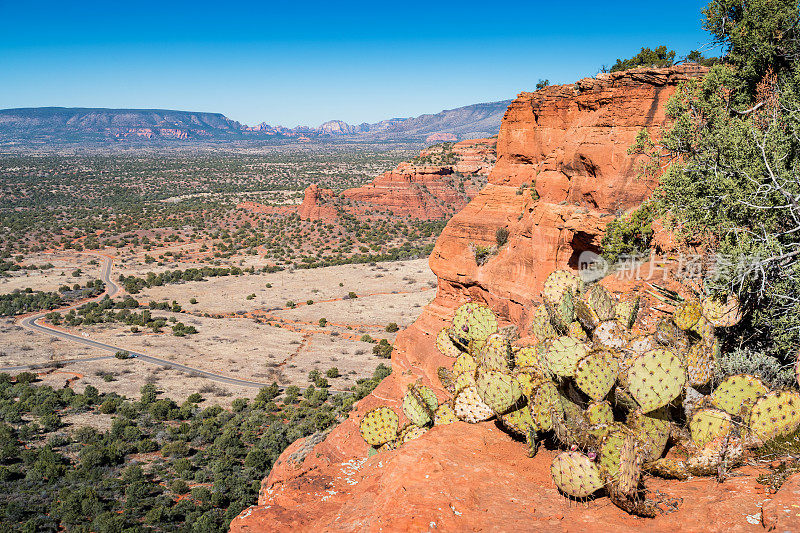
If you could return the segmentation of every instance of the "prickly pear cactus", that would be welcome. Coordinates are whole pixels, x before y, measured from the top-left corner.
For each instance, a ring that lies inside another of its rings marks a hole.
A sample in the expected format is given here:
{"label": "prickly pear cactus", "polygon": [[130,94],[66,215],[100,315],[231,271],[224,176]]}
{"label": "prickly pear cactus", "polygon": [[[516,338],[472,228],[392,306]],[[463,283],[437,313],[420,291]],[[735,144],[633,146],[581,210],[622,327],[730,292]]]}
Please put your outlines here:
{"label": "prickly pear cactus", "polygon": [[563,336],[554,340],[547,350],[543,353],[544,359],[543,364],[550,372],[559,376],[566,377],[573,376],[578,362],[587,352],[587,347],[579,341],[570,337]]}
{"label": "prickly pear cactus", "polygon": [[754,376],[745,374],[729,376],[719,384],[711,396],[712,405],[732,415],[738,415],[751,406],[759,398],[767,394],[769,390],[760,379]]}
{"label": "prickly pear cactus", "polygon": [[494,411],[482,401],[476,390],[475,386],[469,386],[460,390],[456,395],[454,401],[454,410],[457,418],[469,423],[477,423],[488,419],[494,416]]}
{"label": "prickly pear cactus", "polygon": [[514,357],[514,361],[517,368],[524,369],[531,369],[532,372],[540,373],[540,363],[538,354],[535,346],[526,346],[517,351]]}
{"label": "prickly pear cactus", "polygon": [[800,426],[800,393],[793,391],[780,390],[771,392],[757,400],[750,411],[749,426],[754,435],[764,441],[782,436],[788,435]]}
{"label": "prickly pear cactus", "polygon": [[531,408],[531,415],[537,428],[541,431],[548,431],[553,429],[553,417],[562,418],[564,413],[563,406],[560,400],[557,388],[551,381],[545,381],[535,390],[535,394],[529,399],[529,404]]}
{"label": "prickly pear cactus", "polygon": [[487,338],[480,351],[477,358],[479,365],[491,370],[498,371],[508,371],[512,369],[514,365],[514,357],[510,345],[506,339],[498,333],[494,333]]}
{"label": "prickly pear cactus", "polygon": [[596,464],[586,456],[578,452],[563,452],[554,458],[551,467],[551,473],[557,487],[565,494],[578,498],[586,498],[603,487],[603,482]]}
{"label": "prickly pear cactus", "polygon": [[614,320],[616,318],[615,307],[613,300],[607,290],[599,284],[592,284],[586,291],[584,298],[590,308],[594,310],[601,322],[604,321]]}
{"label": "prickly pear cactus", "polygon": [[550,315],[545,305],[541,304],[536,309],[532,317],[531,330],[534,336],[540,341],[557,337],[558,334],[551,322]]}
{"label": "prickly pear cactus", "polygon": [[391,409],[387,407],[380,407],[367,412],[362,419],[360,425],[360,432],[365,441],[372,446],[380,446],[395,439],[397,435],[399,424],[399,416]]}
{"label": "prickly pear cactus", "polygon": [[702,311],[704,316],[716,327],[729,327],[735,325],[741,320],[742,316],[739,300],[735,295],[731,294],[725,299],[710,296],[703,299],[702,304]]}
{"label": "prickly pear cactus", "polygon": [[618,302],[615,307],[615,318],[622,326],[629,330],[633,328],[634,325],[639,312],[640,304],[640,298],[637,294],[632,300],[627,300]]}
{"label": "prickly pear cactus", "polygon": [[475,375],[476,389],[481,400],[492,409],[495,413],[502,414],[512,409],[520,399],[522,395],[522,389],[520,383],[511,375],[501,372],[490,370],[480,366]]}
{"label": "prickly pear cactus", "polygon": [[437,370],[437,376],[443,388],[449,392],[449,393],[454,394],[456,390],[455,380],[456,376],[453,371],[448,369],[444,367],[439,367]]}
{"label": "prickly pear cactus", "polygon": [[610,404],[606,401],[596,401],[588,404],[585,414],[586,421],[591,426],[597,426],[613,424],[614,420],[613,410]]}
{"label": "prickly pear cactus", "polygon": [[409,385],[403,400],[402,408],[404,413],[413,424],[421,427],[432,423],[436,409],[438,408],[438,401],[434,392],[427,387],[420,385]]}
{"label": "prickly pear cactus", "polygon": [[434,423],[435,426],[446,425],[454,423],[456,420],[455,412],[452,406],[448,403],[443,403],[435,410]]}
{"label": "prickly pear cactus", "polygon": [[715,361],[712,350],[702,343],[698,343],[691,346],[686,356],[685,362],[687,370],[688,383],[694,387],[702,386],[710,382],[714,375],[716,362]]}
{"label": "prickly pear cactus", "polygon": [[601,322],[599,317],[595,310],[591,308],[587,302],[579,299],[575,303],[574,309],[576,318],[587,331],[593,331]]}
{"label": "prickly pear cactus", "polygon": [[645,450],[642,450],[645,460],[650,461],[660,458],[666,447],[670,434],[670,425],[668,413],[665,408],[661,408],[645,413],[641,411],[631,412],[628,418],[628,426],[633,429],[640,441],[646,444]]}
{"label": "prickly pear cactus", "polygon": [[631,339],[628,344],[627,350],[635,354],[639,355],[658,348],[658,344],[657,343],[652,335],[641,335]]}
{"label": "prickly pear cactus", "polygon": [[708,443],[718,438],[723,437],[729,434],[733,428],[730,414],[719,409],[711,408],[706,408],[695,411],[689,423],[689,426],[692,440],[697,446],[702,447]]}
{"label": "prickly pear cactus", "polygon": [[453,341],[467,348],[472,340],[482,341],[490,335],[498,331],[498,325],[497,320],[494,314],[487,306],[472,302],[463,304],[456,310],[450,330],[450,336]]}
{"label": "prickly pear cactus", "polygon": [[689,330],[699,321],[702,315],[702,308],[699,302],[689,300],[678,305],[675,309],[672,318],[676,326],[682,330]]}
{"label": "prickly pear cactus", "polygon": [[630,337],[628,331],[615,320],[608,320],[610,321],[601,322],[594,331],[593,336],[595,342],[607,348],[616,350],[624,348],[628,344]]}
{"label": "prickly pear cactus", "polygon": [[611,353],[604,350],[594,350],[579,360],[576,366],[574,377],[578,388],[593,400],[598,401],[606,397],[613,386],[616,380],[618,369],[618,365],[615,359]]}
{"label": "prickly pear cactus", "polygon": [[447,329],[445,328],[441,330],[437,336],[436,343],[437,349],[444,355],[448,357],[457,358],[462,352],[451,339]]}
{"label": "prickly pear cactus", "polygon": [[564,292],[570,291],[573,294],[578,294],[581,282],[579,277],[571,271],[563,270],[556,270],[547,277],[544,284],[544,288],[542,294],[543,299],[551,305],[556,306],[561,300]]}
{"label": "prickly pear cactus", "polygon": [[461,374],[465,374],[474,375],[478,365],[476,360],[468,353],[462,353],[456,360],[453,366],[453,373],[457,376]]}
{"label": "prickly pear cactus", "polygon": [[621,452],[626,440],[633,440],[634,436],[630,429],[620,424],[615,424],[607,434],[601,440],[598,464],[603,478],[609,483],[617,479],[619,474]]}
{"label": "prickly pear cactus", "polygon": [[646,353],[635,358],[627,374],[627,380],[629,391],[645,413],[667,405],[681,394],[686,380],[685,371],[678,357],[671,350],[657,349]]}
{"label": "prickly pear cactus", "polygon": [[573,338],[582,342],[588,342],[588,336],[585,331],[583,327],[579,321],[573,321],[569,326],[567,332],[568,336]]}
{"label": "prickly pear cactus", "polygon": [[526,436],[529,432],[531,428],[536,428],[536,425],[533,420],[530,407],[527,404],[520,408],[498,416],[498,418],[503,425],[504,426],[514,433],[521,436]]}
{"label": "prickly pear cactus", "polygon": [[675,325],[671,319],[664,317],[657,323],[654,335],[655,340],[662,345],[675,348],[679,352],[686,350],[689,346],[689,340],[687,334]]}
{"label": "prickly pear cactus", "polygon": [[408,442],[419,438],[427,432],[428,428],[419,426],[414,424],[409,424],[400,430],[397,439],[399,446]]}

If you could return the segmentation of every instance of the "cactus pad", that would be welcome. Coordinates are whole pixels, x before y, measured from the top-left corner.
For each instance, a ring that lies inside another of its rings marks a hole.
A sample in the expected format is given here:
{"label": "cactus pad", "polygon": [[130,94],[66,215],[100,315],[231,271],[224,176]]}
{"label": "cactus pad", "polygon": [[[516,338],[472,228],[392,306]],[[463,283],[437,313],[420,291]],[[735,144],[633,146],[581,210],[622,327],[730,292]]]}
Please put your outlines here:
{"label": "cactus pad", "polygon": [[640,411],[631,412],[628,418],[628,425],[637,435],[638,439],[646,445],[642,451],[644,458],[648,461],[652,461],[660,458],[666,447],[670,434],[670,425],[668,413],[666,408],[660,408],[645,414]]}
{"label": "cactus pad", "polygon": [[608,320],[600,323],[594,331],[593,335],[594,341],[605,347],[613,349],[622,349],[629,343],[629,332],[615,320]]}
{"label": "cactus pad", "polygon": [[569,377],[574,375],[577,363],[587,352],[587,346],[573,338],[564,336],[554,340],[542,355],[545,368],[554,374],[564,377]]}
{"label": "cactus pad", "polygon": [[552,305],[557,305],[561,300],[564,292],[569,291],[573,294],[577,294],[580,284],[580,278],[571,271],[563,270],[556,270],[549,275],[545,281],[542,296],[544,300]]}
{"label": "cactus pad", "polygon": [[735,325],[741,320],[742,316],[738,298],[731,293],[725,300],[709,296],[703,299],[702,304],[702,311],[706,318],[716,327],[729,327]]}
{"label": "cactus pad", "polygon": [[587,422],[590,426],[609,425],[614,422],[614,417],[611,405],[606,401],[596,401],[589,404],[585,412],[585,417]]}
{"label": "cactus pad", "polygon": [[695,387],[707,384],[713,378],[716,363],[711,349],[707,347],[702,343],[698,343],[691,346],[686,356],[685,364],[686,364],[688,380],[689,384]]}
{"label": "cactus pad", "polygon": [[529,403],[533,420],[537,427],[541,431],[550,431],[553,427],[553,416],[559,417],[563,416],[563,409],[556,386],[549,380],[543,381],[535,391],[534,395],[529,399]]}
{"label": "cactus pad", "polygon": [[782,390],[769,393],[755,402],[750,412],[749,426],[752,432],[763,441],[778,437],[788,435],[800,426],[800,392]]}
{"label": "cactus pad", "polygon": [[452,394],[456,393],[455,392],[455,374],[450,370],[444,367],[437,367],[437,376],[443,388]]}
{"label": "cactus pad", "polygon": [[626,427],[620,424],[615,424],[613,428],[604,436],[600,443],[598,463],[603,478],[609,483],[616,481],[619,472],[621,452],[626,440],[634,440],[633,433]]}
{"label": "cactus pad", "polygon": [[372,446],[380,446],[394,439],[397,434],[399,423],[399,416],[391,409],[387,407],[380,407],[367,412],[362,419],[360,425],[360,432],[365,441]]}
{"label": "cactus pad", "polygon": [[680,395],[686,380],[685,371],[678,357],[671,351],[658,348],[637,357],[633,360],[627,375],[627,380],[629,391],[644,412],[652,411],[669,403]]}
{"label": "cactus pad", "polygon": [[700,336],[704,343],[709,344],[713,342],[715,338],[714,327],[712,323],[705,317],[701,316],[697,323],[690,330],[694,332]]}
{"label": "cactus pad", "polygon": [[468,374],[473,375],[478,365],[474,358],[468,353],[463,353],[455,360],[453,367],[453,373],[457,376],[461,374]]}
{"label": "cactus pad", "polygon": [[445,328],[438,333],[436,340],[436,347],[442,354],[448,357],[457,358],[462,352],[451,339],[449,335],[448,330]]}
{"label": "cactus pad", "polygon": [[404,413],[413,424],[421,427],[430,424],[433,420],[434,414],[438,406],[438,401],[434,392],[427,387],[421,386],[409,385],[403,400],[402,408]]}
{"label": "cactus pad", "polygon": [[691,418],[689,425],[692,440],[697,446],[702,447],[708,443],[718,438],[728,435],[733,427],[730,414],[719,409],[711,408],[704,408],[695,411]]}
{"label": "cactus pad", "polygon": [[599,317],[596,312],[592,309],[586,301],[578,299],[575,303],[574,309],[576,318],[583,326],[587,331],[592,331],[599,325],[600,321]]}
{"label": "cactus pad", "polygon": [[469,345],[470,341],[486,339],[489,335],[498,331],[498,325],[496,317],[487,306],[471,302],[462,305],[456,310],[450,330],[450,336],[453,341],[466,347]]}
{"label": "cactus pad", "polygon": [[488,337],[481,348],[477,358],[479,365],[491,370],[498,371],[507,371],[514,367],[514,359],[510,344],[503,336],[498,333],[494,333]]}
{"label": "cactus pad", "polygon": [[631,339],[627,347],[632,353],[640,355],[648,351],[658,348],[658,346],[653,336],[647,335],[641,335]]}
{"label": "cactus pad", "polygon": [[659,343],[663,345],[677,348],[679,352],[688,348],[689,344],[688,336],[681,329],[677,327],[671,319],[664,317],[657,323],[654,335],[655,340]]}
{"label": "cactus pad", "polygon": [[540,341],[557,337],[558,335],[550,320],[550,315],[545,305],[541,304],[536,309],[532,318],[531,330],[534,335]]}
{"label": "cactus pad", "polygon": [[540,363],[538,354],[535,346],[526,346],[517,351],[514,357],[514,360],[516,368],[533,369],[531,370],[540,374]]}
{"label": "cactus pad", "polygon": [[498,418],[503,425],[515,434],[523,436],[527,435],[531,428],[536,428],[536,425],[533,420],[530,408],[527,404],[519,409],[514,410],[503,415],[499,415]]}
{"label": "cactus pad", "polygon": [[589,287],[584,296],[584,300],[586,301],[590,308],[594,310],[601,322],[615,319],[616,317],[614,302],[606,289],[602,286],[598,284],[594,284]]}
{"label": "cactus pad", "polygon": [[745,374],[728,376],[725,380],[720,383],[711,396],[712,404],[716,407],[723,410],[732,415],[739,415],[742,411],[750,406],[759,398],[767,394],[769,390],[760,379],[754,376]]}
{"label": "cactus pad", "polygon": [[522,395],[522,389],[520,383],[512,376],[508,374],[479,367],[475,375],[476,387],[479,396],[484,403],[492,408],[495,413],[501,414],[506,412],[513,408]]}
{"label": "cactus pad", "polygon": [[454,400],[454,410],[457,418],[469,423],[477,423],[491,418],[494,414],[491,408],[480,399],[475,386],[468,386],[458,392]]}
{"label": "cactus pad", "polygon": [[673,313],[672,319],[676,326],[682,330],[688,330],[691,328],[698,322],[702,315],[702,308],[699,302],[691,300],[688,300],[677,305]]}
{"label": "cactus pad", "polygon": [[448,403],[443,403],[436,409],[434,419],[434,424],[435,426],[451,424],[455,422],[456,420],[455,412],[452,406]]}
{"label": "cactus pad", "polygon": [[551,467],[551,473],[556,486],[564,493],[575,498],[586,498],[604,486],[597,465],[586,456],[577,452],[563,452],[554,458]]}
{"label": "cactus pad", "polygon": [[534,396],[536,390],[545,379],[540,375],[536,373],[520,370],[513,373],[515,378],[520,385],[523,395],[529,398]]}
{"label": "cactus pad", "polygon": [[615,319],[624,327],[630,330],[634,325],[640,309],[640,296],[637,296],[631,300],[622,301],[617,303],[615,309]]}
{"label": "cactus pad", "polygon": [[579,321],[573,321],[569,326],[567,332],[568,336],[573,338],[582,342],[588,341],[588,337],[581,324]]}
{"label": "cactus pad", "polygon": [[410,424],[402,428],[399,433],[397,439],[398,444],[401,445],[413,440],[420,438],[428,429],[418,426],[414,424]]}
{"label": "cactus pad", "polygon": [[618,369],[618,365],[612,354],[603,350],[594,350],[579,360],[576,366],[576,370],[574,375],[576,384],[580,390],[596,401],[602,400],[606,396],[613,386],[616,380]]}

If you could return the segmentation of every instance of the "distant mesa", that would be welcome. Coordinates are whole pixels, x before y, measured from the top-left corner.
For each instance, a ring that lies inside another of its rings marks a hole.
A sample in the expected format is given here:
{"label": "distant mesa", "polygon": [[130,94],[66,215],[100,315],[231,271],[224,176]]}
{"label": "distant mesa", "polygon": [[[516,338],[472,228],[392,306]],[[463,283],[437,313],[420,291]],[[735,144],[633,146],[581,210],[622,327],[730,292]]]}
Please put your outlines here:
{"label": "distant mesa", "polygon": [[0,111],[0,143],[52,142],[69,143],[136,140],[140,141],[257,139],[288,138],[303,142],[332,140],[349,138],[371,141],[403,141],[431,143],[492,136],[497,134],[503,114],[511,100],[476,104],[410,118],[393,118],[370,124],[351,125],[341,120],[330,120],[317,127],[300,126],[292,128],[264,123],[254,126],[243,125],[218,113],[149,109],[121,109],[49,107],[6,109]]}

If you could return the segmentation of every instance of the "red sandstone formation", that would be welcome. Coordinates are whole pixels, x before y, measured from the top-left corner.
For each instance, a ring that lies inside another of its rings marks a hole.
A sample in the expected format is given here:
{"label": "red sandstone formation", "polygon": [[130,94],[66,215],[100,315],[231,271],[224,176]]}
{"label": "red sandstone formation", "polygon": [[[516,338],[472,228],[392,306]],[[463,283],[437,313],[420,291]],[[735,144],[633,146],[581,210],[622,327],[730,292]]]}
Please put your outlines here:
{"label": "red sandstone formation", "polygon": [[[486,188],[446,225],[429,262],[440,283],[436,298],[411,327],[398,335],[392,357],[393,373],[370,396],[360,401],[352,415],[316,447],[302,439],[285,451],[262,486],[258,505],[244,511],[230,526],[234,532],[280,531],[752,531],[774,526],[783,531],[800,531],[798,499],[800,475],[793,476],[773,498],[755,481],[759,471],[745,467],[723,482],[702,477],[685,482],[647,479],[652,498],[661,499],[662,514],[653,520],[628,516],[603,496],[587,503],[574,503],[559,494],[548,474],[553,452],[541,450],[535,459],[527,459],[524,443],[515,441],[492,421],[471,425],[461,422],[435,428],[401,448],[367,458],[367,448],[358,431],[358,422],[365,412],[378,405],[389,405],[401,414],[400,400],[407,384],[419,380],[436,390],[442,400],[447,396],[437,381],[436,368],[453,364],[435,349],[434,339],[457,305],[469,299],[488,303],[504,322],[517,325],[524,338],[533,304],[538,300],[544,278],[552,269],[573,266],[580,251],[596,249],[606,224],[616,212],[636,206],[648,196],[655,183],[636,179],[636,160],[625,153],[641,127],[656,128],[664,122],[663,105],[681,80],[704,73],[701,68],[689,65],[664,69],[638,69],[519,95],[505,113],[498,142],[498,160]],[[509,229],[508,243],[483,266],[477,266],[470,244],[493,245],[497,227]],[[540,199],[533,199],[530,188],[516,192],[533,181]]]}
{"label": "red sandstone formation", "polygon": [[297,205],[288,205],[272,206],[250,201],[244,201],[237,204],[237,209],[242,209],[254,213],[258,213],[272,215],[286,215],[291,214],[297,211]]}
{"label": "red sandstone formation", "polygon": [[298,208],[298,213],[301,218],[308,219],[329,221],[333,221],[337,219],[337,212],[333,200],[334,194],[332,190],[319,188],[316,184],[313,184],[306,188],[303,201]]}

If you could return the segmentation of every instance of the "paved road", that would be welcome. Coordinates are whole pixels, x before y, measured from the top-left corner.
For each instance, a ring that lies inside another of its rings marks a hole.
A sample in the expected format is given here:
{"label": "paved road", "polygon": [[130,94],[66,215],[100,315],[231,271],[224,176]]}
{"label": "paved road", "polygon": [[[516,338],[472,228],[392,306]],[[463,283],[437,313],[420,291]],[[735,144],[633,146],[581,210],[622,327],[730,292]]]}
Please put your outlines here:
{"label": "paved road", "polygon": [[[261,388],[270,384],[239,379],[209,372],[120,347],[103,343],[56,329],[46,324],[39,323],[46,313],[40,313],[22,319],[20,323],[22,327],[35,332],[82,344],[90,347],[114,353],[121,351],[127,351],[132,356],[149,363],[169,367],[206,378],[217,382],[255,388]],[[103,264],[101,270],[101,279],[106,285],[106,291],[94,300],[99,300],[106,296],[112,297],[119,292],[119,288],[110,278],[112,262],[110,258],[103,256]],[[76,362],[88,362],[113,358],[113,355],[61,361],[65,363]],[[13,367],[0,367],[0,371],[12,371],[29,369],[39,365],[25,365]],[[64,309],[68,310],[83,305],[84,302]]]}

